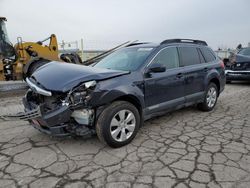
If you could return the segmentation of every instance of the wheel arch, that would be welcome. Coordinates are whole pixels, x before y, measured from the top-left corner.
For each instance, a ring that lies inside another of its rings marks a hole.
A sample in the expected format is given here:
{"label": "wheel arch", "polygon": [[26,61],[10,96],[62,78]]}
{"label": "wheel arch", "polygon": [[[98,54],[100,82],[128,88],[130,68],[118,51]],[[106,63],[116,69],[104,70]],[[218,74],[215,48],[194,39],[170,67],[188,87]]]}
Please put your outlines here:
{"label": "wheel arch", "polygon": [[211,78],[209,82],[210,83],[214,83],[217,87],[218,91],[218,95],[219,97],[220,89],[220,82],[218,78],[214,77],[215,78]]}
{"label": "wheel arch", "polygon": [[220,74],[216,69],[212,69],[207,75],[205,80],[205,84],[206,88],[205,89],[207,88],[210,83],[214,83],[217,87],[218,91],[218,96],[219,96],[221,88],[221,83]]}
{"label": "wheel arch", "polygon": [[108,103],[108,104],[100,106],[99,108],[98,106],[96,117],[97,119],[99,116],[106,107],[112,103],[116,101],[125,101],[130,103],[134,105],[137,109],[140,115],[140,120],[141,118],[140,125],[141,127],[144,121],[143,106],[143,105],[139,98],[135,96],[130,94],[123,94],[125,95],[121,95],[115,98]]}
{"label": "wheel arch", "polygon": [[138,100],[135,96],[128,94],[130,95],[124,95],[119,97],[112,101],[112,102],[117,101],[125,101],[129,102],[135,106],[138,110],[141,115],[142,111],[142,106],[139,99]]}

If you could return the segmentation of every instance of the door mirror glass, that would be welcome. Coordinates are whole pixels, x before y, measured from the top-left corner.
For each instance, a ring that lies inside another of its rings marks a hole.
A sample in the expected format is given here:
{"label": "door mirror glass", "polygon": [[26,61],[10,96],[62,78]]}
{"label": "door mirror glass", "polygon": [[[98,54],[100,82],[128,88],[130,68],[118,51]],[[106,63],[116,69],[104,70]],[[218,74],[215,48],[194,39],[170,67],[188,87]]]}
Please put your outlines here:
{"label": "door mirror glass", "polygon": [[148,72],[152,72],[156,73],[165,72],[166,71],[166,67],[163,65],[158,63],[154,63],[150,65],[149,70]]}

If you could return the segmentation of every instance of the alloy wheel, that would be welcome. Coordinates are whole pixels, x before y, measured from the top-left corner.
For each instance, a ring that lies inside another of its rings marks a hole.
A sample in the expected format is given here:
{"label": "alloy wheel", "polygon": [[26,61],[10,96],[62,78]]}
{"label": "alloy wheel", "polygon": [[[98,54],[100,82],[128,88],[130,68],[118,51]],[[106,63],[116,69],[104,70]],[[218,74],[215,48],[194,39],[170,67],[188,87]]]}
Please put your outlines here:
{"label": "alloy wheel", "polygon": [[113,117],[111,121],[110,128],[110,132],[113,139],[118,142],[123,142],[130,138],[133,133],[135,129],[136,123],[136,119],[134,114],[129,110],[120,110],[120,111],[116,113]]}
{"label": "alloy wheel", "polygon": [[217,90],[213,87],[211,87],[208,92],[207,95],[206,99],[208,107],[211,108],[215,105],[217,98]]}

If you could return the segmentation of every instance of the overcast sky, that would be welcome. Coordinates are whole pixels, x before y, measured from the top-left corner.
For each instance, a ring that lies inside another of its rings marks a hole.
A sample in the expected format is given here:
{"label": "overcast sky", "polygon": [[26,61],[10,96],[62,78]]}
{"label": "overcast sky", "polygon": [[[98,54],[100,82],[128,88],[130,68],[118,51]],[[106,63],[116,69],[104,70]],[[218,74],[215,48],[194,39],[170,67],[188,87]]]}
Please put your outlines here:
{"label": "overcast sky", "polygon": [[0,0],[0,16],[4,16],[8,18],[7,27],[10,39],[15,44],[17,36],[22,36],[23,40],[28,41],[37,41],[47,37],[53,32],[57,35],[59,42],[63,40],[68,41],[79,40],[83,38],[86,46],[91,45],[90,43],[105,43],[109,44],[122,42],[130,40],[150,41],[157,42],[170,38],[192,38],[206,40],[211,47],[215,49],[219,47],[236,47],[237,44],[242,43],[244,47],[250,40],[250,0],[39,0]]}

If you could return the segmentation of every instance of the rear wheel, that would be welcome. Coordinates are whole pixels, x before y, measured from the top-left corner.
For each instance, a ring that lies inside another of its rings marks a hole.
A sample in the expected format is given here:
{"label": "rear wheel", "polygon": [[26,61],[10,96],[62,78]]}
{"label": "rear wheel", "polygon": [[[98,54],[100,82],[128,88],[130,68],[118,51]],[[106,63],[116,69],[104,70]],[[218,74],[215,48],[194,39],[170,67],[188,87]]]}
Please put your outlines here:
{"label": "rear wheel", "polygon": [[102,112],[97,121],[96,126],[96,130],[98,138],[102,141],[107,143],[110,147],[114,147],[115,148],[123,146],[131,142],[136,135],[139,128],[140,122],[140,116],[138,111],[136,107],[135,106],[128,102],[122,101],[116,101],[109,106]]}
{"label": "rear wheel", "polygon": [[218,89],[216,85],[217,84],[211,83],[210,83],[206,91],[205,98],[204,96],[204,101],[202,103],[198,104],[198,108],[203,111],[211,111],[215,106],[217,101],[218,95]]}
{"label": "rear wheel", "polygon": [[30,77],[38,68],[50,62],[49,60],[42,59],[38,59],[40,60],[37,60],[31,63],[29,67],[28,66],[28,70],[26,74],[26,77]]}
{"label": "rear wheel", "polygon": [[82,61],[80,57],[77,53],[64,53],[66,54],[61,54],[60,58],[65,62],[76,64],[82,64]]}

